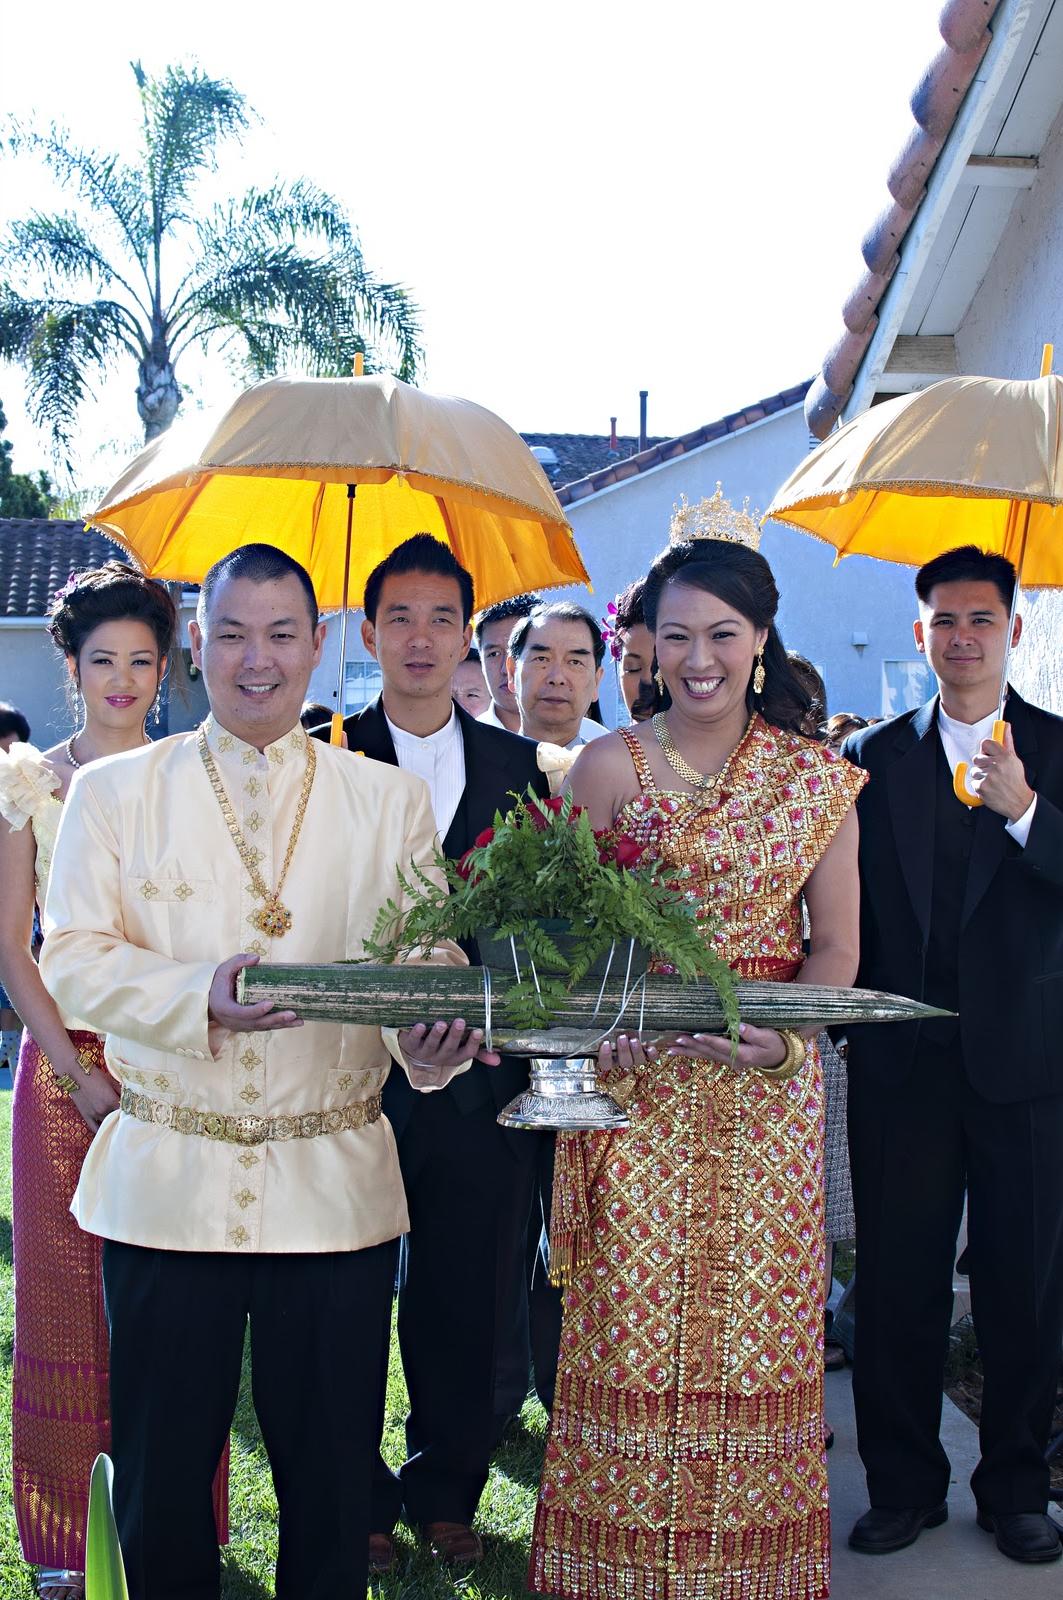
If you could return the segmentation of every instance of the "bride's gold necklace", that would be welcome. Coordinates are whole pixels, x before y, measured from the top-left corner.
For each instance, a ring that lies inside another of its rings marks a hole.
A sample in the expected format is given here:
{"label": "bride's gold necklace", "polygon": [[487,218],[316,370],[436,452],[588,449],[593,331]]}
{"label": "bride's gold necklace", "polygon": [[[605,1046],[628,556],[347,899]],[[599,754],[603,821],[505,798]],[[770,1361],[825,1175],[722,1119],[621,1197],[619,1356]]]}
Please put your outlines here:
{"label": "bride's gold necklace", "polygon": [[198,747],[211,785],[234,843],[250,879],[252,892],[265,903],[251,915],[250,920],[266,937],[281,938],[292,926],[292,914],[280,898],[301,829],[314,780],[316,768],[316,749],[314,739],[307,740],[307,763],[296,815],[276,889],[271,891],[259,872],[255,854],[244,837],[208,744],[205,730],[201,725],[197,737]]}
{"label": "bride's gold necklace", "polygon": [[652,719],[653,730],[663,754],[675,773],[694,789],[706,792],[714,792],[728,773],[735,758],[745,742],[758,713],[752,715],[738,743],[719,772],[711,774],[705,774],[698,771],[687,762],[676,746],[667,724],[665,712],[656,714]]}

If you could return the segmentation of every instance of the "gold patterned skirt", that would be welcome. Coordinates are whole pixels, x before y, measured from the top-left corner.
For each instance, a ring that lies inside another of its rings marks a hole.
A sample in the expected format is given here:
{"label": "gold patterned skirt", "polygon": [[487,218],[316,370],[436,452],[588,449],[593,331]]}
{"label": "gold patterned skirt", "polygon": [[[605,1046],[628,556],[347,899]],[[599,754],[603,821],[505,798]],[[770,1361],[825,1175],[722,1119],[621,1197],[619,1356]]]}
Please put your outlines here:
{"label": "gold patterned skirt", "polygon": [[[823,1243],[823,1107],[820,1062],[811,1046],[804,1071],[785,1084],[673,1055],[629,1082],[629,1129],[620,1134],[559,1136],[555,1215],[561,1260],[569,1263],[557,1388],[534,1530],[529,1575],[532,1590],[582,1600],[818,1600],[829,1590],[829,1524],[822,1414]],[[586,1235],[576,1243],[581,1207]]]}

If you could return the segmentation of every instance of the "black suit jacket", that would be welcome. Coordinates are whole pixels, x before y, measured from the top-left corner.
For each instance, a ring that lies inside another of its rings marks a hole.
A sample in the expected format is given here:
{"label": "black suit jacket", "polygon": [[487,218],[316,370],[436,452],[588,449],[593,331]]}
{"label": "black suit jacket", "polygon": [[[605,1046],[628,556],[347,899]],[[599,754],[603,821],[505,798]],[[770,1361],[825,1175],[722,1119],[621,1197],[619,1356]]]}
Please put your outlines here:
{"label": "black suit jacket", "polygon": [[[464,745],[465,787],[442,846],[449,859],[458,859],[482,831],[493,824],[496,812],[511,809],[513,794],[524,795],[529,785],[543,798],[549,793],[547,778],[538,770],[535,741],[479,722],[459,706],[455,707]],[[464,1114],[490,1102],[499,1110],[528,1085],[528,1062],[505,1055],[497,1068],[474,1062],[468,1071],[453,1080],[447,1091]],[[398,759],[379,697],[362,711],[344,719],[349,750],[396,766]],[[399,1138],[419,1097],[400,1068],[391,1071],[384,1090],[384,1110]],[[470,961],[478,964],[479,954],[473,941],[463,944]]]}
{"label": "black suit jacket", "polygon": [[[1006,1103],[1063,1091],[1063,719],[1030,705],[1011,689],[1005,712],[1037,806],[1025,849],[1008,835],[1003,817],[984,806],[977,811],[963,910],[959,952],[960,1034],[965,1071],[975,1088],[991,1102]],[[857,802],[860,826],[861,952],[857,984],[923,999],[933,880],[936,768],[939,738],[936,697],[918,709],[850,736],[842,754],[871,775]],[[866,1025],[848,1031],[851,1069],[896,1081],[911,1072],[918,1041],[917,1024]]]}

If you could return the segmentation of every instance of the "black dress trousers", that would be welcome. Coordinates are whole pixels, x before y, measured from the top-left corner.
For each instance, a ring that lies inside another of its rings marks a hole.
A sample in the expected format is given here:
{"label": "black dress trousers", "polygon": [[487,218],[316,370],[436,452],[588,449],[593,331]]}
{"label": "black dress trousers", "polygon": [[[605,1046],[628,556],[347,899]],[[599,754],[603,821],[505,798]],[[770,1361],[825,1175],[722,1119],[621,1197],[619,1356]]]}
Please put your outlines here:
{"label": "black dress trousers", "polygon": [[532,1141],[515,1147],[497,1126],[494,1100],[462,1112],[451,1090],[420,1096],[397,1141],[410,1218],[410,1232],[403,1242],[398,1307],[398,1336],[410,1403],[406,1429],[407,1459],[396,1477],[377,1455],[373,1492],[372,1532],[390,1532],[401,1515],[415,1528],[441,1520],[471,1524],[486,1481],[495,1438],[494,1401],[497,1342],[508,1334],[510,1318],[500,1327],[498,1313],[499,1280],[509,1254],[523,1260],[524,1234],[534,1170]]}
{"label": "black dress trousers", "polygon": [[272,1470],[279,1506],[278,1600],[332,1600],[339,1594],[365,1594],[371,1471],[394,1258],[394,1242],[343,1253],[250,1255],[169,1251],[104,1241],[103,1274],[111,1343],[110,1379],[116,1516],[132,1600],[219,1600],[220,1565],[212,1503],[212,1480],[235,1412],[246,1329],[250,1323],[253,1400]]}
{"label": "black dress trousers", "polygon": [[992,1514],[1045,1511],[1050,1480],[1045,1458],[1055,1398],[1063,1333],[1063,1094],[1003,1104],[989,1102],[972,1087],[964,1071],[958,1039],[950,1047],[921,1042],[912,1074],[899,1085],[850,1069],[848,1110],[858,1248],[854,1377],[859,1446],[873,1507],[928,1507],[946,1499],[950,1465],[939,1438],[943,1376],[953,1301],[953,1267],[965,1192],[968,1200],[969,1276],[973,1319],[984,1371],[980,1461],[971,1482],[980,1509]]}

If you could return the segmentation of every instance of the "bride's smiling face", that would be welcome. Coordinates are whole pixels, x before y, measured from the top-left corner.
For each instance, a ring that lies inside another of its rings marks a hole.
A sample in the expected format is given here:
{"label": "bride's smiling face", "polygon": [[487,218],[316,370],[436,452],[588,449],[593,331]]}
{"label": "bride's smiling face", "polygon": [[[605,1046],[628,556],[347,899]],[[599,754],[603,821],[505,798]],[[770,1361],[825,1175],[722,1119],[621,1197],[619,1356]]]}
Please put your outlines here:
{"label": "bride's smiling face", "polygon": [[691,719],[714,722],[740,712],[744,717],[747,691],[756,656],[767,640],[767,628],[757,628],[733,606],[709,591],[675,581],[667,583],[659,601],[655,645],[658,663],[675,707]]}

